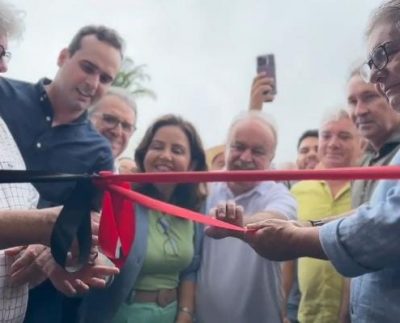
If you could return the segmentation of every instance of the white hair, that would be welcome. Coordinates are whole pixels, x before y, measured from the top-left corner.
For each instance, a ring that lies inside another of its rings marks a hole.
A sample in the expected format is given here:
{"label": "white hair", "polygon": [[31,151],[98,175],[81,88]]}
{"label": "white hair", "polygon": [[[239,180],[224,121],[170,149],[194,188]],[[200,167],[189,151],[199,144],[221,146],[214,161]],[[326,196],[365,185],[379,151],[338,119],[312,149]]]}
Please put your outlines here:
{"label": "white hair", "polygon": [[[135,115],[135,119],[137,120],[137,106],[132,94],[127,90],[123,88],[117,87],[110,87],[104,95],[103,98],[107,96],[114,96],[120,99],[124,102],[131,108]],[[102,100],[100,99],[90,108],[89,109],[89,115],[93,115],[97,110],[99,105],[98,103]]]}
{"label": "white hair", "polygon": [[246,111],[241,113],[235,117],[230,125],[228,132],[227,142],[229,145],[231,138],[232,132],[237,123],[246,120],[256,119],[260,121],[267,126],[271,130],[274,137],[274,150],[275,152],[277,146],[278,140],[278,134],[277,136],[278,131],[276,123],[273,117],[270,115],[262,111],[254,110],[249,110],[251,111]]}
{"label": "white hair", "polygon": [[343,108],[334,108],[329,110],[328,110],[324,113],[322,118],[320,124],[321,127],[327,123],[329,122],[338,121],[343,119],[347,119],[351,120],[351,118],[348,112]]}
{"label": "white hair", "polygon": [[12,4],[4,0],[0,0],[0,35],[5,36],[9,38],[17,39],[21,38],[25,27],[23,19],[24,19],[25,14],[22,10],[17,10]]}
{"label": "white hair", "polygon": [[379,25],[383,24],[387,24],[391,26],[393,31],[396,31],[398,35],[400,31],[400,0],[390,0],[384,2],[377,8],[373,11],[370,17],[368,25],[365,33],[368,38],[375,28]]}

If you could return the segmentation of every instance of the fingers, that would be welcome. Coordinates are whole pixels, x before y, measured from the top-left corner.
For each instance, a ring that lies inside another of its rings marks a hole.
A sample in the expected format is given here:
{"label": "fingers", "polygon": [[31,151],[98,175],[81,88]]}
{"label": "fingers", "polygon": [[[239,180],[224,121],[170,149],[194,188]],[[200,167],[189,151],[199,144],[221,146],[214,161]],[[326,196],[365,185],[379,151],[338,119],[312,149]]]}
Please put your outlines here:
{"label": "fingers", "polygon": [[98,235],[100,219],[99,213],[95,212],[91,212],[91,223],[92,231],[93,235]]}
{"label": "fingers", "polygon": [[77,291],[73,286],[68,280],[65,280],[59,283],[55,283],[52,279],[52,281],[54,285],[59,291],[67,296],[71,297],[76,295],[77,293]]}
{"label": "fingers", "polygon": [[258,230],[267,226],[272,222],[275,220],[271,219],[267,219],[262,221],[250,223],[246,225],[246,228],[249,230]]}
{"label": "fingers", "polygon": [[226,217],[230,220],[232,220],[236,219],[236,204],[232,201],[228,201],[226,205]]}
{"label": "fingers", "polygon": [[114,275],[119,274],[119,270],[117,267],[100,265],[95,265],[97,266],[92,267],[91,272],[92,275],[90,276],[94,276],[98,277]]}
{"label": "fingers", "polygon": [[89,256],[88,264],[90,265],[94,265],[96,260],[97,259],[99,254],[97,248],[94,250],[92,250]]}
{"label": "fingers", "polygon": [[76,292],[76,294],[82,294],[86,293],[90,290],[90,286],[79,279],[75,279],[73,282],[73,285],[72,285]]}
{"label": "fingers", "polygon": [[98,246],[99,240],[98,241],[98,236],[96,235],[92,235],[92,246]]}
{"label": "fingers", "polygon": [[[211,209],[210,214],[218,220],[230,223],[239,226],[243,226],[243,210],[242,206],[238,205],[233,201],[229,201],[227,202],[220,202],[215,208]],[[205,234],[212,238],[216,239],[220,239],[228,237],[236,237],[241,238],[242,236],[240,232],[224,229],[217,227],[206,227]]]}
{"label": "fingers", "polygon": [[266,73],[262,72],[254,78],[251,90],[250,109],[258,110],[262,110],[262,104],[265,102],[270,102],[274,100],[275,96],[272,92],[273,92],[273,88],[275,81],[273,78],[268,77]]}
{"label": "fingers", "polygon": [[102,288],[106,287],[106,280],[105,278],[101,278],[93,277],[88,280],[88,284],[90,285],[90,288]]}
{"label": "fingers", "polygon": [[11,266],[11,272],[15,272],[33,263],[37,256],[47,247],[40,245],[30,245],[17,256],[17,258]]}
{"label": "fingers", "polygon": [[6,255],[12,257],[14,257],[18,255],[22,250],[26,248],[26,246],[18,246],[20,247],[15,247],[6,249],[4,250],[5,254]]}
{"label": "fingers", "polygon": [[239,205],[238,205],[233,201],[229,201],[225,203],[219,203],[216,208],[215,215],[218,220],[220,220],[241,226],[243,226],[243,207]]}
{"label": "fingers", "polygon": [[252,87],[253,85],[253,89],[256,85],[267,84],[272,86],[274,83],[274,78],[268,77],[267,73],[265,72],[260,72],[253,80]]}
{"label": "fingers", "polygon": [[218,220],[227,221],[236,219],[236,205],[234,201],[229,201],[227,202],[220,202],[215,209],[215,216]]}
{"label": "fingers", "polygon": [[31,283],[36,284],[36,283],[45,279],[45,275],[42,269],[42,267],[46,261],[46,257],[50,254],[50,250],[47,247],[35,245],[37,246],[30,246],[23,253],[12,265],[10,269],[10,281],[13,285],[18,286],[27,283]]}

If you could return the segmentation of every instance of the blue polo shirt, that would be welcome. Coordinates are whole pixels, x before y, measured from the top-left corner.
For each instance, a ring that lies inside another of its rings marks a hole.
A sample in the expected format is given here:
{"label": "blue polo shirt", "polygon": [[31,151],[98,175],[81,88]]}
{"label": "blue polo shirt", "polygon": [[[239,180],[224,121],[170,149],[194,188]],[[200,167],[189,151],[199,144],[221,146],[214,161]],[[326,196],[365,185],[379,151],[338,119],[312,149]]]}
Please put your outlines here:
{"label": "blue polo shirt", "polygon": [[[87,113],[83,114],[71,123],[52,127],[53,115],[53,109],[44,87],[51,80],[43,79],[35,84],[0,77],[0,114],[7,124],[19,148],[29,170],[41,170],[70,173],[96,173],[102,170],[113,170],[113,158],[109,142],[97,132],[87,118]],[[74,299],[67,299],[53,287],[48,280],[30,291],[28,306],[25,323],[54,323],[65,322],[72,323],[76,321],[75,313],[78,303],[75,304]],[[62,204],[74,186],[73,182],[67,183],[40,183],[34,184],[40,194],[39,207]]]}
{"label": "blue polo shirt", "polygon": [[[87,117],[87,113],[83,114],[71,123],[52,127],[53,111],[50,101],[45,90],[44,86],[52,81],[44,78],[35,84],[4,78],[0,78],[0,114],[7,124],[19,148],[29,170],[41,170],[71,173],[96,173],[102,170],[113,170],[113,159],[111,149],[107,140],[97,132]],[[66,198],[75,183],[39,183],[35,185],[41,196],[41,207],[47,206],[51,204],[60,204]]]}

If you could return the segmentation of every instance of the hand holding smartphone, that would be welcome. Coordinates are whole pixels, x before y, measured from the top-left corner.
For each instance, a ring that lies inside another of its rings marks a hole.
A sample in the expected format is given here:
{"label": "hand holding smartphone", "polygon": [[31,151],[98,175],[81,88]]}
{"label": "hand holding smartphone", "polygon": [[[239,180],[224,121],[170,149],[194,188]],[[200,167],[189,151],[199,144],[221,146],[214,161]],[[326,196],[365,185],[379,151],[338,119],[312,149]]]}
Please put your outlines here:
{"label": "hand holding smartphone", "polygon": [[257,60],[257,72],[258,74],[262,72],[266,73],[267,77],[273,78],[274,82],[272,88],[271,94],[276,95],[277,91],[276,82],[275,59],[273,54],[265,54],[267,55],[263,55],[257,56],[256,62]]}

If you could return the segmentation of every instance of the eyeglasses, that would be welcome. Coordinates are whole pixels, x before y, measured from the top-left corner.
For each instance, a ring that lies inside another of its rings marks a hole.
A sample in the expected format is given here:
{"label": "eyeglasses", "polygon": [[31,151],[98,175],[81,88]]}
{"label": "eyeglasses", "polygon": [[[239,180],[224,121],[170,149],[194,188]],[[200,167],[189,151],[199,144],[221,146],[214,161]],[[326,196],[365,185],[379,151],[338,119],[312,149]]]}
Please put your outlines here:
{"label": "eyeglasses", "polygon": [[400,51],[400,43],[391,41],[389,41],[375,48],[370,55],[369,60],[363,64],[360,70],[360,74],[362,78],[365,82],[371,82],[372,69],[374,66],[377,70],[381,70],[385,68],[389,61],[389,57],[394,54]]}
{"label": "eyeglasses", "polygon": [[177,257],[178,255],[178,247],[176,239],[174,238],[174,234],[170,229],[171,224],[168,218],[164,216],[157,218],[157,223],[156,225],[159,232],[163,234],[166,238],[166,239],[163,244],[164,251],[166,255],[171,256]]}
{"label": "eyeglasses", "polygon": [[1,59],[7,63],[10,61],[12,55],[11,52],[6,50],[3,45],[0,45],[0,59]]}
{"label": "eyeglasses", "polygon": [[120,123],[121,125],[122,131],[130,135],[131,134],[136,130],[136,126],[127,122],[123,121],[122,121],[118,118],[112,115],[103,113],[105,114],[101,114],[102,119],[105,124],[110,128],[112,129],[116,128]]}

